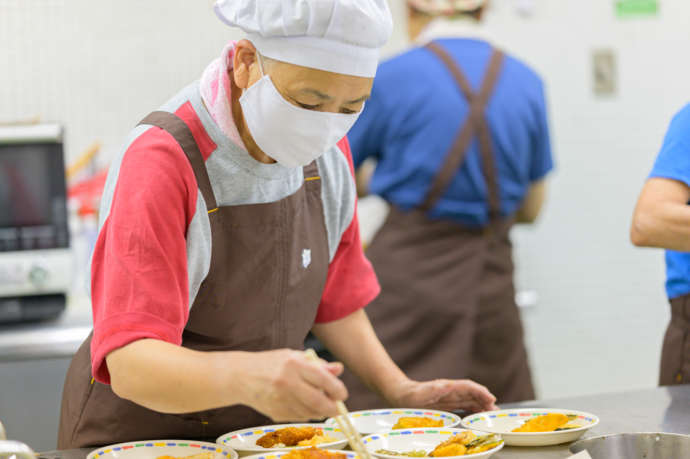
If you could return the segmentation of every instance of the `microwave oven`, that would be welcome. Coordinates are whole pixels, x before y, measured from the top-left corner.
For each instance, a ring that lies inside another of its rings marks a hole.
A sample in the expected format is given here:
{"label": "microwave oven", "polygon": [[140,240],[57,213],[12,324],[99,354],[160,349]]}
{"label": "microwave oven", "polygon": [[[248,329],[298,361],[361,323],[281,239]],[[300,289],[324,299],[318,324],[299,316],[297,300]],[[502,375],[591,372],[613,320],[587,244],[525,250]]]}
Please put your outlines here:
{"label": "microwave oven", "polygon": [[49,319],[57,316],[65,309],[66,297],[72,281],[72,256],[70,251],[62,127],[54,124],[42,124],[22,126],[0,126],[0,324]]}

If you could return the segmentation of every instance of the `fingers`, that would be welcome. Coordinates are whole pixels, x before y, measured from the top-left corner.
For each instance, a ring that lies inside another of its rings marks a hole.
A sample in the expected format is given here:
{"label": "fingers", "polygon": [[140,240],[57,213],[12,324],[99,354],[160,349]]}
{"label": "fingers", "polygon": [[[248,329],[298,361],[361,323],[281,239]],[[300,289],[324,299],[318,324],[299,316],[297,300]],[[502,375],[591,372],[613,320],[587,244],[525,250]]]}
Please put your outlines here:
{"label": "fingers", "polygon": [[469,391],[476,400],[481,404],[487,407],[495,406],[494,405],[497,399],[489,390],[489,389],[484,386],[472,381],[463,381],[468,387]]}
{"label": "fingers", "polygon": [[341,376],[344,371],[344,366],[342,363],[338,362],[331,362],[326,364],[326,369],[332,374],[337,377]]}
{"label": "fingers", "polygon": [[[316,389],[325,392],[326,396],[334,401],[341,401],[346,399],[348,395],[346,387],[340,379],[331,371],[330,365],[325,365],[318,363],[314,363],[305,361],[300,367],[300,374],[304,380]],[[332,370],[342,372],[342,364],[337,364],[333,366]]]}
{"label": "fingers", "polygon": [[327,396],[323,391],[316,388],[299,377],[296,377],[289,381],[283,386],[283,390],[279,393],[274,394],[271,404],[270,410],[270,417],[276,422],[295,421],[305,422],[311,420],[322,419],[326,417],[337,415],[337,408],[334,401]]}
{"label": "fingers", "polygon": [[328,397],[323,391],[316,388],[305,382],[301,382],[295,390],[295,395],[299,402],[304,408],[310,419],[321,419],[337,415],[338,411],[334,400]]}
{"label": "fingers", "polygon": [[434,381],[445,387],[442,389],[437,389],[438,393],[443,394],[438,400],[436,404],[439,408],[450,410],[461,409],[474,412],[483,411],[491,411],[496,409],[496,399],[486,387],[469,380],[460,380],[454,381],[446,380]]}

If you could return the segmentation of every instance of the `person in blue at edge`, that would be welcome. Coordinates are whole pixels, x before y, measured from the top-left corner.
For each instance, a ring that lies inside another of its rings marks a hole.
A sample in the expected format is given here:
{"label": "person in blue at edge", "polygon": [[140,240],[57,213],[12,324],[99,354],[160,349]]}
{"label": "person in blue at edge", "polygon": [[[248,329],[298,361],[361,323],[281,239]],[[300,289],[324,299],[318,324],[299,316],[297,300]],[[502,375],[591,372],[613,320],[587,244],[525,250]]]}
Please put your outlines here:
{"label": "person in blue at edge", "polygon": [[[543,86],[540,77],[525,64],[493,47],[480,24],[487,0],[409,0],[409,37],[421,45],[380,65],[371,97],[349,135],[356,167],[369,157],[378,161],[368,189],[390,203],[390,214],[366,251],[381,281],[382,292],[368,310],[375,330],[397,364],[415,378],[471,378],[487,386],[502,403],[535,398],[515,295],[509,231],[514,222],[533,223],[540,211],[545,196],[545,177],[553,168]],[[349,374],[344,378],[350,394],[347,405],[354,410],[386,405]]]}
{"label": "person in blue at edge", "polygon": [[666,265],[667,275],[666,290],[671,306],[671,320],[667,328],[663,344],[659,383],[663,385],[685,384],[690,383],[690,208],[688,204],[690,200],[690,104],[682,109],[673,119],[650,175],[642,190],[635,209],[631,229],[631,240],[636,246],[666,248]]}

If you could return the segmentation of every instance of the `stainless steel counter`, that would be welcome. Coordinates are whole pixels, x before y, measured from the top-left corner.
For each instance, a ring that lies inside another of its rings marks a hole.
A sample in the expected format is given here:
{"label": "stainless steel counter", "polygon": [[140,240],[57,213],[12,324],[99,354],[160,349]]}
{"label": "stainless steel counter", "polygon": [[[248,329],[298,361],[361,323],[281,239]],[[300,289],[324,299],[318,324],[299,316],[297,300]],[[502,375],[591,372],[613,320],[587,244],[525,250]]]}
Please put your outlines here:
{"label": "stainless steel counter", "polygon": [[[555,407],[592,412],[600,417],[601,424],[589,432],[587,436],[624,432],[662,432],[690,434],[690,386],[678,386],[670,388],[660,388],[634,392],[597,395],[508,405],[504,408],[519,407]],[[567,445],[541,448],[529,448],[507,447],[493,457],[497,459],[560,459],[572,456]],[[42,452],[41,459],[84,459],[92,449],[78,449],[74,450]],[[690,450],[685,457],[672,459],[690,459]]]}

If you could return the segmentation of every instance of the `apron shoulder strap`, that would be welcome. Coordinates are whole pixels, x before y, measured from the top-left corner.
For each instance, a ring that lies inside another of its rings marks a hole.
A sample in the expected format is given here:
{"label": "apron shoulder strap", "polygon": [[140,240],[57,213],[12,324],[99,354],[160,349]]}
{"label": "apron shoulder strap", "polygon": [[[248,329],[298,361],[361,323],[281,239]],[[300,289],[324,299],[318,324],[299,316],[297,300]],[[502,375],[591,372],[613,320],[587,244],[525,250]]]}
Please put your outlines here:
{"label": "apron shoulder strap", "polygon": [[486,107],[490,98],[494,91],[501,69],[505,57],[502,51],[494,49],[482,84],[478,93],[473,91],[468,80],[458,65],[449,53],[439,44],[434,41],[425,46],[441,60],[453,76],[460,90],[470,105],[470,111],[467,120],[460,130],[439,172],[432,183],[428,193],[420,208],[427,212],[433,208],[444,194],[463,163],[468,150],[475,135],[479,136],[479,143],[485,179],[488,188],[489,212],[490,223],[500,218],[500,197],[498,183],[493,154],[489,127],[485,113]]}
{"label": "apron shoulder strap", "polygon": [[217,209],[217,205],[216,201],[205,164],[197,143],[189,127],[183,120],[173,113],[162,111],[154,111],[145,117],[138,125],[152,125],[164,130],[170,134],[176,141],[180,145],[192,167],[198,186],[206,203],[207,211],[210,213]]}

